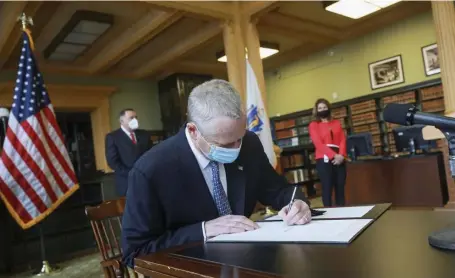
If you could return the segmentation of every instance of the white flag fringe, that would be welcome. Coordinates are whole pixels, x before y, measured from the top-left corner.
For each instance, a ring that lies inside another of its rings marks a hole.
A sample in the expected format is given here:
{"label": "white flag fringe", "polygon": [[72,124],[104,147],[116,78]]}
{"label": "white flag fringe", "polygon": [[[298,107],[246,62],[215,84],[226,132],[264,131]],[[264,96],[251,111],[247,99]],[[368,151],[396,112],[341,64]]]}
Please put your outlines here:
{"label": "white flag fringe", "polygon": [[277,163],[275,154],[273,146],[274,146],[271,134],[270,121],[265,110],[264,104],[262,98],[255,74],[248,60],[246,60],[246,69],[247,77],[246,81],[247,105],[247,125],[248,130],[256,133],[260,139],[266,154],[269,159],[271,165],[275,168]]}

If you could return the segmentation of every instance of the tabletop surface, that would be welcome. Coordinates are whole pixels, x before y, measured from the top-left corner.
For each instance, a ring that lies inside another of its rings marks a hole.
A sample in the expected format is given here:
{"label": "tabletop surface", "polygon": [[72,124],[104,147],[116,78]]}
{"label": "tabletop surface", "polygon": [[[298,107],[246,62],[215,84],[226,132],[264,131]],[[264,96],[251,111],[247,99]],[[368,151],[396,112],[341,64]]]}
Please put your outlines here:
{"label": "tabletop surface", "polygon": [[147,255],[136,259],[136,266],[143,269],[150,269],[163,273],[172,274],[168,277],[304,277],[319,278],[344,277],[355,278],[359,277],[378,278],[408,277],[419,278],[432,278],[455,277],[455,252],[439,250],[432,247],[428,244],[428,234],[451,225],[455,225],[455,213],[442,211],[392,210],[386,212],[350,244],[292,244],[270,243],[211,243],[199,244],[179,249]]}

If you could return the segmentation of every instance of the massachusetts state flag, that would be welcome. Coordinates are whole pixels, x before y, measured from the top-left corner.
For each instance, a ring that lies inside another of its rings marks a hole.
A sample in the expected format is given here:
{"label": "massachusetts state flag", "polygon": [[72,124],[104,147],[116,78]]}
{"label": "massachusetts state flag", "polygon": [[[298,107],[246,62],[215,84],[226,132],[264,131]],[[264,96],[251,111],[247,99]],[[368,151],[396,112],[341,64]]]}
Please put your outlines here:
{"label": "massachusetts state flag", "polygon": [[20,226],[25,229],[30,227],[42,220],[74,192],[78,189],[77,179],[64,142],[47,90],[33,54],[33,43],[29,31],[25,30],[22,37],[22,47],[18,64],[17,78],[15,84],[13,101],[8,121],[8,125],[0,161],[0,195],[11,214]]}
{"label": "massachusetts state flag", "polygon": [[252,131],[256,133],[260,139],[263,146],[266,154],[269,159],[271,165],[275,168],[277,163],[275,153],[273,147],[274,146],[271,134],[270,124],[269,119],[267,116],[255,74],[248,60],[246,60],[247,65],[246,66],[247,78],[246,83],[247,105],[247,118],[248,130]]}

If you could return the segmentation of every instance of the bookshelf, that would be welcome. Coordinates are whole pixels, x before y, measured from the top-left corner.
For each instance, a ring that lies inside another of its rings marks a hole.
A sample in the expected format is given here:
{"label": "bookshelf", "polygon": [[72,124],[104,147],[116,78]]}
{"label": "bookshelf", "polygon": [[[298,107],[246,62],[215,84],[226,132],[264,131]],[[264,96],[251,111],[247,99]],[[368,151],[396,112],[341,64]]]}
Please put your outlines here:
{"label": "bookshelf", "polygon": [[[420,111],[430,113],[443,113],[445,109],[443,88],[440,79],[431,80],[395,89],[343,101],[332,104],[332,114],[333,118],[340,120],[346,135],[368,132],[372,134],[375,156],[387,155],[396,153],[395,144],[392,131],[398,125],[387,123],[383,120],[383,108],[390,103],[411,103],[416,105]],[[310,197],[320,196],[319,185],[320,181],[315,166],[314,147],[309,136],[308,127],[312,120],[312,108],[302,111],[271,118],[272,136],[275,143],[283,149],[280,162],[283,172],[289,183],[302,186],[303,191]]]}

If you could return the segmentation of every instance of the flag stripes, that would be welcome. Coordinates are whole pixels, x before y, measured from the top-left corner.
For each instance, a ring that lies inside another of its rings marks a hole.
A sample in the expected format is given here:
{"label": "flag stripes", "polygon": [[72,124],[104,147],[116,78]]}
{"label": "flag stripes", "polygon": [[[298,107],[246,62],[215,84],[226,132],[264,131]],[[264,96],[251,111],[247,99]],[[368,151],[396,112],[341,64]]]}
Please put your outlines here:
{"label": "flag stripes", "polygon": [[28,228],[42,220],[78,188],[75,172],[67,151],[62,134],[58,125],[54,111],[43,80],[36,64],[31,47],[33,43],[29,33],[25,31],[23,37],[23,47],[20,57],[12,109],[9,117],[7,130],[0,161],[0,195],[12,215],[21,227]]}

